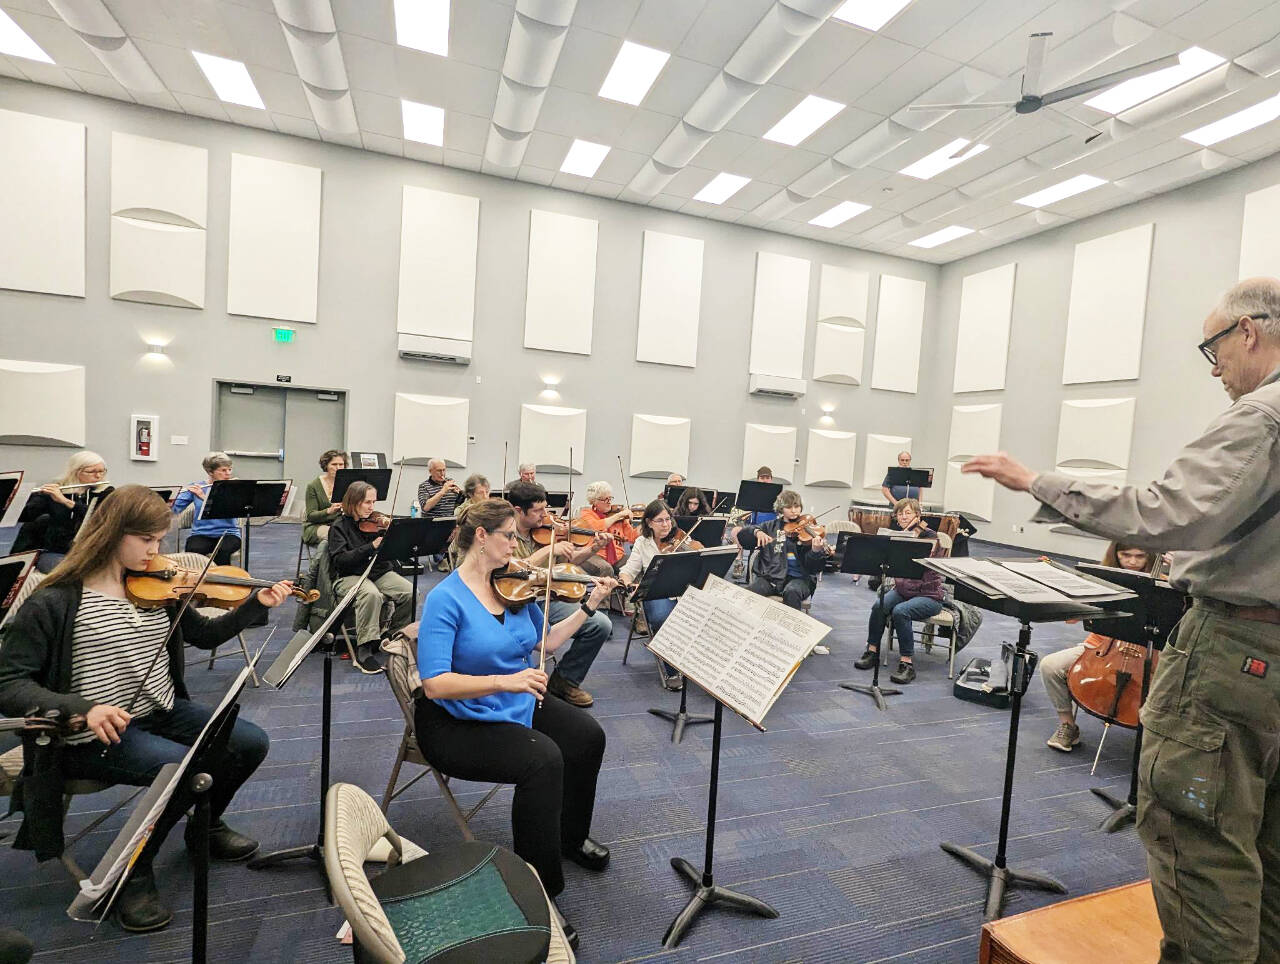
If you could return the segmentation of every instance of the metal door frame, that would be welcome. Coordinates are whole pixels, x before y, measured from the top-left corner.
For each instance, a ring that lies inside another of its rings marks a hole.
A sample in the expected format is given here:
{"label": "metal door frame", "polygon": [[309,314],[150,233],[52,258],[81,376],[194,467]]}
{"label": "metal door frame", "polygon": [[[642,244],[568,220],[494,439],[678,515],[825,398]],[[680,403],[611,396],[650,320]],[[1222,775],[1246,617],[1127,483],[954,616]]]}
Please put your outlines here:
{"label": "metal door frame", "polygon": [[[219,413],[219,393],[221,385],[279,389],[287,392],[293,390],[308,392],[332,392],[343,395],[342,445],[345,452],[349,428],[349,408],[347,404],[350,394],[348,389],[333,388],[308,385],[296,385],[292,383],[268,382],[243,379],[215,378],[212,381],[211,430],[210,434],[211,444],[217,449],[221,444],[218,421]],[[282,432],[287,435],[287,400],[282,420]]]}

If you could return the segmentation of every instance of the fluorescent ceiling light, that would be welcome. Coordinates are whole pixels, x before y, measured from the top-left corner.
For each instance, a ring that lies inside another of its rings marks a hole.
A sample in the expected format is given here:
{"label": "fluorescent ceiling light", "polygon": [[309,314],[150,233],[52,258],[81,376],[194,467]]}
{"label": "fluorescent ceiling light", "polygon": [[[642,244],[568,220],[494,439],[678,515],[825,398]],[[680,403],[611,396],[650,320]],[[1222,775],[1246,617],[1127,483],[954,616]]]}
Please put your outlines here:
{"label": "fluorescent ceiling light", "polygon": [[871,206],[850,201],[844,201],[809,221],[809,224],[822,227],[835,227],[854,217],[870,209]]}
{"label": "fluorescent ceiling light", "polygon": [[1083,174],[1018,199],[1014,203],[1035,208],[1041,208],[1108,183],[1105,179]]}
{"label": "fluorescent ceiling light", "polygon": [[922,248],[932,248],[949,242],[972,233],[975,229],[953,225],[928,235],[909,242],[910,245]]}
{"label": "fluorescent ceiling light", "polygon": [[809,95],[763,135],[765,139],[793,146],[798,145],[843,109],[846,105],[815,96]]}
{"label": "fluorescent ceiling light", "polygon": [[878,31],[911,2],[911,0],[847,0],[832,16],[837,19],[847,22],[871,31]]}
{"label": "fluorescent ceiling light", "polygon": [[589,178],[594,176],[598,168],[610,150],[609,146],[595,143],[579,139],[575,139],[566,155],[560,168],[561,172],[569,173]]}
{"label": "fluorescent ceiling light", "polygon": [[1186,82],[1225,62],[1224,58],[1198,47],[1193,47],[1181,52],[1178,65],[1157,70],[1121,83],[1084,102],[1088,106],[1114,115]]}
{"label": "fluorescent ceiling light", "polygon": [[399,45],[446,57],[448,56],[449,16],[449,0],[394,0],[396,39]]}
{"label": "fluorescent ceiling light", "polygon": [[919,179],[926,180],[987,150],[989,145],[976,144],[956,157],[952,157],[970,144],[967,139],[958,138],[898,172]]}
{"label": "fluorescent ceiling light", "polygon": [[752,179],[723,172],[716,176],[709,182],[694,196],[694,200],[715,204],[721,204],[739,190]]}
{"label": "fluorescent ceiling light", "polygon": [[244,63],[192,50],[193,55],[215,93],[222,101],[247,107],[265,110],[265,106],[254,84]]}
{"label": "fluorescent ceiling light", "polygon": [[640,104],[670,56],[668,52],[655,49],[625,40],[599,91],[599,96],[632,105]]}
{"label": "fluorescent ceiling light", "polygon": [[1280,94],[1180,136],[1203,146],[1209,146],[1268,123],[1280,116]]}
{"label": "fluorescent ceiling light", "polygon": [[15,22],[8,15],[4,10],[0,8],[0,54],[8,55],[30,60],[53,64],[53,59]]}
{"label": "fluorescent ceiling light", "polygon": [[402,125],[405,139],[442,147],[444,136],[444,112],[443,108],[402,99]]}

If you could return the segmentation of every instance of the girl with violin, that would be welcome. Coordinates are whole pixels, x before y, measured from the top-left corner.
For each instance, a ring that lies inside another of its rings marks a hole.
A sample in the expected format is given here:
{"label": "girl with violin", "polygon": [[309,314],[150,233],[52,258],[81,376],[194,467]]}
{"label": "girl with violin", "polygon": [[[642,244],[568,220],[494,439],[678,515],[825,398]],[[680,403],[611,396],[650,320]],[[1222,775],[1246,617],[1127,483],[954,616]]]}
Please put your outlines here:
{"label": "girl with violin", "polygon": [[[60,778],[148,786],[165,764],[180,762],[211,716],[214,708],[190,700],[183,679],[183,644],[209,649],[228,640],[291,595],[292,584],[284,580],[251,594],[239,607],[212,619],[188,605],[176,627],[178,596],[159,608],[139,609],[133,601],[131,572],[148,568],[169,528],[170,512],[164,500],[143,485],[125,485],[107,497],[92,515],[65,559],[13,616],[0,635],[0,712],[13,717],[56,709],[82,730],[57,751]],[[268,754],[268,734],[241,715],[236,721],[210,793],[213,821],[209,843],[214,860],[244,860],[258,850],[257,842],[231,829],[220,818],[234,796]],[[152,867],[155,854],[185,808],[170,808],[156,825],[115,905],[121,925],[132,932],[163,928],[173,916],[158,893]],[[53,834],[61,848],[61,783],[48,807],[37,807],[37,787],[27,787],[23,831],[28,846]],[[196,845],[188,824],[187,845]],[[163,644],[168,654],[156,658]]]}
{"label": "girl with violin", "polygon": [[85,450],[71,456],[62,477],[55,482],[48,483],[31,493],[18,518],[21,527],[10,550],[11,553],[40,550],[36,565],[38,571],[48,573],[64,558],[87,514],[91,497],[101,498],[112,491],[112,487],[104,482],[107,471],[104,460],[97,453]]}
{"label": "girl with violin", "polygon": [[241,546],[239,521],[235,519],[204,520],[200,518],[207,493],[214,482],[232,479],[232,459],[224,452],[210,452],[201,462],[207,477],[206,483],[193,483],[185,487],[174,501],[172,508],[173,514],[181,514],[188,505],[194,505],[194,514],[189,537],[185,545],[186,551],[209,555],[216,545],[220,546],[214,558],[215,565],[229,565],[233,555]]}
{"label": "girl with violin", "polygon": [[[878,646],[883,638],[886,622],[891,622],[899,643],[899,665],[890,678],[896,684],[912,683],[916,675],[913,663],[914,641],[912,623],[925,620],[941,612],[943,595],[942,574],[932,570],[926,570],[922,579],[894,578],[894,588],[885,593],[882,607],[880,598],[873,604],[869,618],[867,647],[854,666],[861,670],[871,669],[878,658]],[[931,556],[944,554],[937,544],[939,534],[927,526],[922,517],[919,502],[913,498],[903,498],[894,505],[894,515],[904,535],[932,540],[936,543]]]}
{"label": "girl with violin", "polygon": [[590,560],[582,566],[591,574],[614,576],[626,558],[621,543],[633,543],[640,535],[631,522],[633,515],[631,507],[614,505],[611,485],[603,480],[588,484],[586,495],[589,504],[575,521],[575,525],[614,535],[619,538],[610,541],[597,551],[596,556],[600,561]]}
{"label": "girl with violin", "polygon": [[341,511],[341,502],[335,501],[333,497],[336,472],[347,467],[345,453],[339,450],[328,450],[319,457],[319,465],[323,473],[307,485],[305,492],[306,513],[302,533],[302,541],[309,546],[316,546],[327,537],[330,526]]}
{"label": "girl with violin", "polygon": [[515,783],[512,817],[513,850],[535,868],[548,894],[554,898],[565,888],[561,856],[597,872],[607,867],[609,851],[588,836],[606,736],[596,719],[550,692],[546,673],[528,664],[540,642],[547,653],[561,649],[596,611],[616,583],[611,579],[600,580],[573,614],[550,627],[542,639],[543,613],[538,601],[516,608],[506,605],[492,584],[495,573],[506,569],[518,539],[515,508],[502,500],[488,499],[469,506],[458,522],[458,540],[463,562],[427,594],[418,633],[418,665],[424,691],[415,704],[415,731],[426,759],[443,774],[468,781]]}
{"label": "girl with violin", "polygon": [[[1047,694],[1058,716],[1059,725],[1047,741],[1048,746],[1062,752],[1070,752],[1081,742],[1079,726],[1075,723],[1074,702],[1068,679],[1073,668],[1086,652],[1103,650],[1113,642],[1112,638],[1090,633],[1082,643],[1048,655],[1040,661],[1040,674]],[[1161,562],[1156,553],[1127,543],[1113,542],[1108,545],[1101,565],[1137,571],[1154,572]],[[1135,694],[1140,694],[1142,655],[1133,659],[1134,671],[1132,675]]]}
{"label": "girl with violin", "polygon": [[747,550],[757,550],[754,566],[754,575],[746,589],[761,595],[781,595],[784,603],[791,608],[799,609],[803,600],[809,598],[816,588],[816,578],[833,550],[825,540],[825,530],[814,524],[813,517],[804,517],[802,498],[794,490],[782,490],[773,505],[778,517],[758,525],[744,525],[734,534],[738,545]]}
{"label": "girl with violin", "polygon": [[[342,599],[377,554],[389,521],[388,517],[373,510],[378,496],[374,485],[361,481],[351,483],[344,495],[341,515],[330,529],[326,546],[335,580],[334,587],[335,598]],[[390,599],[395,607],[387,632],[393,632],[409,624],[412,618],[412,584],[393,569],[390,562],[380,559],[375,561],[367,579],[359,587],[354,602],[358,641],[355,658],[358,668],[368,675],[383,671],[377,656],[383,631],[380,620],[384,599]]]}

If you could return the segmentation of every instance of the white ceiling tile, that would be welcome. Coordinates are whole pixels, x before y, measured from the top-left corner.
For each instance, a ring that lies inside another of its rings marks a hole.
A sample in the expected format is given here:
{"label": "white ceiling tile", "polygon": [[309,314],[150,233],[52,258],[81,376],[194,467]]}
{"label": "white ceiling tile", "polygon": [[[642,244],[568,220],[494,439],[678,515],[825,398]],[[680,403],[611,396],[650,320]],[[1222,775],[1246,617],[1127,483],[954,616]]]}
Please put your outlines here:
{"label": "white ceiling tile", "polygon": [[627,39],[648,46],[667,51],[676,50],[706,5],[706,0],[643,0],[627,31]]}
{"label": "white ceiling tile", "polygon": [[229,119],[222,103],[215,98],[174,91],[174,96],[184,111],[191,114],[217,120],[225,121]]}
{"label": "white ceiling tile", "polygon": [[[744,138],[748,146],[733,160],[732,173],[755,178],[764,178],[786,159],[796,149],[779,143],[722,132],[718,137],[729,135],[735,139],[732,143],[743,143],[740,139]],[[810,162],[797,175],[782,182],[787,185],[802,174],[807,172],[821,160],[821,155],[803,153]],[[695,158],[700,166],[717,167],[708,161],[704,161],[702,152]]]}
{"label": "white ceiling tile", "polygon": [[636,109],[616,139],[615,146],[629,150],[651,155],[675,126],[677,118],[642,109]]}
{"label": "white ceiling tile", "polygon": [[361,89],[352,89],[352,95],[358,124],[362,132],[369,132],[399,139],[403,137],[402,107],[399,99]]}
{"label": "white ceiling tile", "polygon": [[[917,52],[915,48],[877,35],[864,45],[855,56],[851,58],[823,81],[814,91],[819,95],[842,103],[860,105],[862,96],[881,82],[883,78],[909,61]],[[796,56],[804,56],[802,51]]]}
{"label": "white ceiling tile", "polygon": [[488,118],[467,114],[461,111],[445,111],[445,138],[446,158],[449,151],[453,150],[472,155],[483,155],[485,145],[490,128],[490,122]]}
{"label": "white ceiling tile", "polygon": [[640,0],[609,0],[609,2],[596,2],[578,3],[574,10],[573,24],[601,34],[617,37],[625,37],[640,5]]}
{"label": "white ceiling tile", "polygon": [[499,76],[497,71],[455,61],[403,47],[395,47],[395,52],[399,85],[396,90],[378,90],[380,92],[475,115],[492,116]]}
{"label": "white ceiling tile", "polygon": [[1050,6],[1053,0],[986,0],[970,13],[943,33],[929,45],[928,50],[957,61],[968,62],[978,57],[998,40],[1016,32],[1034,16]]}
{"label": "white ceiling tile", "polygon": [[395,54],[396,46],[352,34],[345,34],[341,39],[344,61],[350,83],[355,88],[392,95],[397,95],[398,84]]}
{"label": "white ceiling tile", "polygon": [[[319,132],[314,120],[308,117],[301,117],[272,112],[271,118],[277,130],[286,134],[315,140],[319,139]],[[370,136],[377,135],[365,135],[366,139]]]}
{"label": "white ceiling tile", "polygon": [[722,68],[746,37],[772,5],[774,0],[709,0],[689,30],[680,46],[674,53]]}
{"label": "white ceiling tile", "polygon": [[832,18],[827,20],[804,44],[800,51],[789,59],[772,77],[770,83],[807,93],[816,90],[832,73],[857,54],[874,35]]}
{"label": "white ceiling tile", "polygon": [[282,72],[262,67],[254,67],[253,72],[254,82],[268,110],[298,117],[310,117],[311,111],[300,79],[295,72]]}
{"label": "white ceiling tile", "polygon": [[547,92],[538,120],[538,128],[552,133],[613,145],[627,126],[635,109],[630,106],[589,94],[585,94],[552,86]]}
{"label": "white ceiling tile", "polygon": [[404,157],[438,165],[443,165],[443,148],[414,141],[404,141]]}
{"label": "white ceiling tile", "polygon": [[522,165],[519,172],[518,180],[545,185],[551,185],[558,173],[558,166],[552,169],[540,168],[529,165]]}
{"label": "white ceiling tile", "polygon": [[1179,137],[1171,140],[1165,140],[1132,152],[1125,157],[1090,165],[1090,172],[1109,181],[1114,181],[1201,150],[1200,146]]}
{"label": "white ceiling tile", "polygon": [[84,42],[65,22],[55,15],[44,16],[14,9],[10,14],[15,23],[62,68],[100,74],[105,72],[103,65],[91,52]]}
{"label": "white ceiling tile", "polygon": [[647,155],[616,148],[612,148],[597,171],[594,180],[625,185],[637,174],[647,160]]}
{"label": "white ceiling tile", "polygon": [[1190,38],[1200,37],[1222,29],[1262,10],[1272,4],[1275,0],[1209,0],[1168,23],[1165,28],[1173,33]]}
{"label": "white ceiling tile", "polygon": [[792,89],[767,84],[760,88],[727,124],[726,129],[758,137],[770,130],[779,120],[804,100],[805,95]]}
{"label": "white ceiling tile", "polygon": [[[458,10],[465,1],[465,16],[451,16],[448,55],[450,59],[499,71],[503,62],[514,12],[508,6],[488,0],[461,0],[453,5]],[[394,39],[394,29],[388,38]]]}
{"label": "white ceiling tile", "polygon": [[879,32],[884,36],[920,48],[926,47],[979,6],[984,0],[915,0]]}
{"label": "white ceiling tile", "polygon": [[126,89],[111,77],[72,69],[68,69],[67,73],[76,84],[87,93],[99,96],[107,97],[127,102],[133,102],[133,98]]}
{"label": "white ceiling tile", "polygon": [[881,115],[870,113],[855,106],[847,106],[844,110],[803,142],[804,149],[825,155],[833,155],[847,146],[857,138],[880,123],[884,119]]}
{"label": "white ceiling tile", "polygon": [[444,155],[444,163],[449,166],[477,172],[481,170],[483,161],[482,155],[446,149]]}
{"label": "white ceiling tile", "polygon": [[242,9],[232,14],[229,10],[223,18],[224,28],[231,38],[236,48],[236,58],[252,66],[261,66],[280,71],[295,71],[294,62],[284,36],[282,24],[274,13],[257,13]]}
{"label": "white ceiling tile", "polygon": [[36,83],[41,83],[66,89],[76,90],[80,89],[61,67],[29,60],[19,60],[18,63],[26,78]]}
{"label": "white ceiling tile", "polygon": [[[389,43],[395,43],[395,30],[393,6],[393,0],[329,0],[337,29],[343,34],[352,34]],[[479,0],[467,0],[469,5]]]}
{"label": "white ceiling tile", "polygon": [[921,51],[857,99],[858,106],[865,110],[886,115],[891,114],[906,106],[959,68],[959,63],[926,51]]}
{"label": "white ceiling tile", "polygon": [[572,143],[573,138],[540,130],[534,132],[530,137],[524,155],[522,165],[552,170],[558,173],[561,165]]}
{"label": "white ceiling tile", "polygon": [[0,55],[0,75],[22,80],[26,80],[26,78],[17,65],[17,61],[6,56]]}
{"label": "white ceiling tile", "polygon": [[663,68],[640,106],[647,110],[676,117],[684,115],[719,72],[717,68],[682,57],[671,57]]}
{"label": "white ceiling tile", "polygon": [[715,135],[695,156],[696,162],[700,167],[722,170],[730,170],[734,173],[750,176],[746,171],[739,170],[736,162],[742,155],[760,142],[757,138],[727,130]]}
{"label": "white ceiling tile", "polygon": [[797,147],[788,147],[784,145],[776,145],[771,142],[761,142],[772,146],[781,147],[782,151],[777,161],[763,173],[762,177],[770,182],[785,185],[790,184],[825,159],[823,155]]}
{"label": "white ceiling tile", "polygon": [[233,104],[224,104],[230,122],[242,125],[270,130],[275,130],[275,126],[268,111]]}
{"label": "white ceiling tile", "polygon": [[168,89],[175,94],[191,94],[207,98],[212,96],[212,90],[200,70],[190,50],[145,39],[136,39],[135,44]]}
{"label": "white ceiling tile", "polygon": [[579,26],[575,23],[569,28],[552,77],[551,85],[583,93],[596,95],[621,46],[621,40]]}
{"label": "white ceiling tile", "polygon": [[[163,5],[155,3],[139,3],[134,0],[104,0],[109,10],[125,32],[136,41],[142,39],[172,44],[175,29]],[[12,6],[10,0],[6,0],[6,6]]]}
{"label": "white ceiling tile", "polygon": [[[585,193],[595,196],[611,199],[616,199],[621,191],[623,185],[600,180],[598,179],[592,179],[585,187]],[[562,173],[561,177],[570,177],[573,175],[563,175]]]}
{"label": "white ceiling tile", "polygon": [[1162,27],[1203,3],[1205,0],[1134,0],[1123,9],[1127,15],[1157,27]]}

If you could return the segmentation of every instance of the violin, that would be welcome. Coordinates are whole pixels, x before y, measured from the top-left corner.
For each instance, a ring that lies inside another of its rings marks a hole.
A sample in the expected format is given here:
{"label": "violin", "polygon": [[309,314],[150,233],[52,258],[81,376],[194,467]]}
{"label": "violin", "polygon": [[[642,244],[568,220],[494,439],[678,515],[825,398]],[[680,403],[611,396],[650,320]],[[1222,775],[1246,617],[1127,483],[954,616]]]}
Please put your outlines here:
{"label": "violin", "polygon": [[811,540],[815,538],[825,539],[826,535],[825,527],[818,525],[814,516],[805,514],[793,521],[783,523],[782,530],[787,538],[793,538]]}
{"label": "violin", "polygon": [[[548,587],[548,569],[526,566],[513,560],[506,567],[492,571],[491,580],[494,590],[509,608],[516,609],[546,594]],[[571,602],[579,602],[586,596],[589,588],[595,585],[596,580],[575,564],[556,564],[551,571],[550,593],[553,598]]]}
{"label": "violin", "polygon": [[[599,533],[595,530],[587,528],[570,526],[562,523],[555,526],[555,534],[557,541],[567,541],[578,547],[585,547],[593,542],[597,534],[609,536],[617,543],[621,544],[621,536],[615,533],[605,532]],[[535,544],[546,547],[551,541],[552,525],[545,524],[531,529],[531,537]]]}
{"label": "violin", "polygon": [[701,550],[706,547],[696,539],[691,539],[689,534],[677,527],[668,537],[666,541],[659,544],[659,552],[665,554],[685,550]]}
{"label": "violin", "polygon": [[[143,609],[154,608],[178,601],[194,590],[193,604],[233,610],[243,603],[258,589],[272,587],[276,583],[252,578],[246,570],[232,566],[210,566],[197,589],[196,584],[200,577],[200,570],[180,567],[168,557],[159,555],[150,560],[145,570],[128,572],[125,580],[126,594],[134,605]],[[294,585],[290,594],[306,603],[312,603],[319,599],[319,590],[306,590]]]}
{"label": "violin", "polygon": [[[1136,729],[1142,702],[1141,683],[1145,646],[1116,639],[1107,639],[1097,648],[1087,647],[1068,672],[1068,687],[1072,697],[1083,710],[1109,724],[1113,723],[1128,729]],[[1152,652],[1152,673],[1157,665],[1159,653]]]}
{"label": "violin", "polygon": [[391,521],[391,517],[384,513],[375,510],[370,516],[365,519],[358,521],[357,526],[360,531],[367,534],[380,533],[385,533],[389,527]]}

